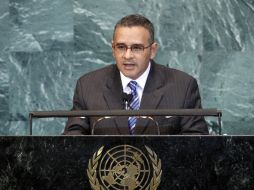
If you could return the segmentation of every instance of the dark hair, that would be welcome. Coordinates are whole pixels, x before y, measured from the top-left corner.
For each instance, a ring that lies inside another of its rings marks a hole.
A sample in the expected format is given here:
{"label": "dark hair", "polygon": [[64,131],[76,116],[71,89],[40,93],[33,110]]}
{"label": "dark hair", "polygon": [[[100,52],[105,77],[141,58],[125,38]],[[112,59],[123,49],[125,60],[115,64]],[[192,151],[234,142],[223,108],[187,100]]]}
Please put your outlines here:
{"label": "dark hair", "polygon": [[150,35],[151,44],[153,41],[154,43],[154,27],[150,20],[149,20],[145,17],[141,15],[137,14],[131,14],[133,15],[128,15],[122,18],[117,22],[115,26],[114,31],[113,37],[114,37],[117,27],[128,27],[137,26],[141,26],[145,28],[149,31]]}

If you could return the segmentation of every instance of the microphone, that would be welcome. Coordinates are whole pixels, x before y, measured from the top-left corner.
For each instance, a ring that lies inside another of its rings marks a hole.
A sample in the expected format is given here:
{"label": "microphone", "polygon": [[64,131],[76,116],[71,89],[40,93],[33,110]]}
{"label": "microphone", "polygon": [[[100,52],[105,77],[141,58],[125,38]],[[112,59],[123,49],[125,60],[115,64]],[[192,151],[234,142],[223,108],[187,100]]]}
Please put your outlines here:
{"label": "microphone", "polygon": [[131,94],[123,93],[122,99],[123,101],[125,111],[126,110],[130,110],[130,103],[133,97],[133,95]]}

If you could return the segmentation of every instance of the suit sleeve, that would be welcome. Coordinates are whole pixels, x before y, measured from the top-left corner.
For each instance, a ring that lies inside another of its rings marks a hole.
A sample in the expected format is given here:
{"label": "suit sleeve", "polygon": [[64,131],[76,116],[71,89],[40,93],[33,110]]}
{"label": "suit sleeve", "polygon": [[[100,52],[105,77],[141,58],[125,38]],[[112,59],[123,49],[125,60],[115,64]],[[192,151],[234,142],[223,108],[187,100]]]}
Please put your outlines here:
{"label": "suit sleeve", "polygon": [[[181,134],[182,134],[189,135],[187,134],[207,135],[208,133],[208,129],[207,124],[203,116],[190,116],[188,117],[183,117],[181,120]],[[189,109],[193,108],[200,109],[202,108],[200,95],[197,82],[196,79],[192,78],[189,83],[186,94],[184,105],[184,109]]]}
{"label": "suit sleeve", "polygon": [[[84,118],[76,117],[69,117],[65,127],[65,129],[63,134],[66,135],[86,135],[90,134],[90,130],[89,123],[88,119]],[[85,102],[84,102],[82,85],[80,80],[78,80],[76,86],[73,98],[73,105],[72,110],[86,110]]]}

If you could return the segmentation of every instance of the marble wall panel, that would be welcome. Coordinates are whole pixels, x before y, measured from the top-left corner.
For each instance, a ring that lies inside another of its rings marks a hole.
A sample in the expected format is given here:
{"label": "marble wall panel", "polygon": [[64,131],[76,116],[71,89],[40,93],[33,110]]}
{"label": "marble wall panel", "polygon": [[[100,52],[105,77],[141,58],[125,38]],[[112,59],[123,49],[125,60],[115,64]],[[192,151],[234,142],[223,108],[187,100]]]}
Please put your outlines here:
{"label": "marble wall panel", "polygon": [[9,15],[9,2],[7,1],[2,1],[0,5],[0,37],[0,56],[3,60],[3,54],[7,49],[7,48],[9,45],[9,32],[10,28]]}
{"label": "marble wall panel", "polygon": [[203,97],[206,100],[204,105],[207,107],[215,106],[223,110],[223,117],[224,125],[223,129],[224,133],[237,134],[253,134],[254,132],[253,122],[254,110],[254,92],[253,85],[254,87],[254,82],[252,74],[254,70],[254,62],[253,51],[249,50],[248,51],[240,52],[239,51],[233,52],[218,51],[206,52],[204,55],[204,65],[201,72],[201,78],[204,82],[202,86],[204,92]]}
{"label": "marble wall panel", "polygon": [[66,108],[71,106],[72,97],[72,93],[67,93],[73,91],[72,87],[74,83],[72,76],[73,52],[68,51],[66,52],[50,51],[48,52],[34,52],[30,53],[26,52],[16,52],[11,54],[10,59],[10,73],[14,73],[10,77],[10,97],[9,104],[11,116],[11,120],[17,121],[27,121],[29,112],[43,110],[65,110]]}
{"label": "marble wall panel", "polygon": [[9,125],[8,119],[9,121],[9,80],[8,69],[6,61],[4,60],[0,57],[0,127],[0,134],[4,134],[4,135],[8,134],[8,131],[6,131],[6,127],[7,129]]}
{"label": "marble wall panel", "polygon": [[35,51],[54,50],[73,50],[73,12],[72,1],[66,0],[57,0],[53,1],[49,0],[36,0],[32,1],[28,0],[10,0],[9,8],[10,10],[10,17],[12,28],[12,36],[10,50],[13,51],[23,51],[31,52]]}
{"label": "marble wall panel", "polygon": [[241,51],[247,49],[252,48],[254,44],[254,16],[253,18],[254,10],[254,4],[252,0],[240,0],[242,1],[234,0],[222,0],[224,1],[217,0],[211,1],[205,0],[203,4],[203,11],[204,15],[203,17],[204,21],[203,30],[203,37],[204,49],[208,51],[216,51],[220,49],[230,51]]}

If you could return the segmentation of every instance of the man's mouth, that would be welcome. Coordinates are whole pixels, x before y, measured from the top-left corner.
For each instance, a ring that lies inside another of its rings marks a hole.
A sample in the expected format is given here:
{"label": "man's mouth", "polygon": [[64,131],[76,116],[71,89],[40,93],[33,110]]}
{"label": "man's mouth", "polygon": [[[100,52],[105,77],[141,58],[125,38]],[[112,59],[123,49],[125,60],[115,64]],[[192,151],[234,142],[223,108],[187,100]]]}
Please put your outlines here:
{"label": "man's mouth", "polygon": [[130,66],[128,65],[133,66],[136,64],[133,62],[123,62],[123,65]]}
{"label": "man's mouth", "polygon": [[135,66],[135,64],[133,63],[123,63],[124,68],[127,69],[133,69]]}

